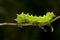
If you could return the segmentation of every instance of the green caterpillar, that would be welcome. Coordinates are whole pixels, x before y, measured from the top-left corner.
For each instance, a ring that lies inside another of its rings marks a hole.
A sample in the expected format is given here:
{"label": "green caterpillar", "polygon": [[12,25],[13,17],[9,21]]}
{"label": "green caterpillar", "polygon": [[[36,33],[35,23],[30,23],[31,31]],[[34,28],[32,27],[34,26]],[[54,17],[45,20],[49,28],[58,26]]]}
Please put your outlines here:
{"label": "green caterpillar", "polygon": [[[22,14],[17,14],[17,18],[14,20],[17,21],[18,25],[18,26],[22,28],[22,25],[20,24],[28,22],[26,23],[28,24],[33,24],[35,21],[35,23],[39,23],[40,26],[43,26],[47,24],[50,26],[51,22],[51,21],[55,16],[53,12],[47,12],[46,15],[40,16],[38,16],[34,15],[36,16],[30,15],[28,14],[30,13],[24,14],[24,12],[20,13]],[[53,32],[53,30],[54,30],[52,26],[51,27],[52,30],[50,31]],[[45,30],[44,27],[43,30]]]}
{"label": "green caterpillar", "polygon": [[46,23],[50,23],[53,17],[55,17],[54,13],[52,12],[47,12],[46,15],[41,16],[37,17],[38,16],[29,15],[29,13],[25,14],[24,13],[23,11],[21,14],[17,14],[17,18],[15,19],[19,25],[19,23],[22,23],[27,22],[28,24],[32,24],[33,22],[37,22],[41,25],[44,25]]}

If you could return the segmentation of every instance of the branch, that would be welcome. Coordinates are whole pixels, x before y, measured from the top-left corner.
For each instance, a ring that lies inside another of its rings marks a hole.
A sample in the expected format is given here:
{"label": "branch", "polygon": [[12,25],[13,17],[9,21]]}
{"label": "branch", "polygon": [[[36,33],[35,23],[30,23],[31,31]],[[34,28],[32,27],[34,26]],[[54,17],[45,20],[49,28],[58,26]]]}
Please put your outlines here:
{"label": "branch", "polygon": [[[0,23],[0,26],[7,25],[11,25],[13,26],[16,25],[14,26],[19,25],[17,23]],[[33,24],[20,24],[22,26],[28,26]]]}
{"label": "branch", "polygon": [[[32,25],[33,26],[37,26],[42,29],[46,32],[48,32],[43,28],[45,27],[43,27],[38,24],[39,25],[33,24],[19,24],[22,26],[28,26]],[[18,26],[17,23],[0,23],[0,26],[7,25]]]}
{"label": "branch", "polygon": [[52,22],[53,22],[58,19],[60,18],[60,16],[58,16],[51,21]]}
{"label": "branch", "polygon": [[40,28],[46,32],[48,31],[43,28],[45,27],[42,27],[39,23],[38,26]]}
{"label": "branch", "polygon": [[7,25],[18,25],[15,23],[0,23],[0,26]]}

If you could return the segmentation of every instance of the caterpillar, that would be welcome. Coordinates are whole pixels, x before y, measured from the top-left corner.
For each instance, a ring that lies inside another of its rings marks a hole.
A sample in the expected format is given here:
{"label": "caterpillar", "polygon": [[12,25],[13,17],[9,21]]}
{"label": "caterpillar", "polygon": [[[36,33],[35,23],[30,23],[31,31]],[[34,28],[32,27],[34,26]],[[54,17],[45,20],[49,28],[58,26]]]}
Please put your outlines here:
{"label": "caterpillar", "polygon": [[[33,24],[33,23],[39,23],[39,25],[41,25],[39,26],[42,29],[46,32],[46,30],[42,26],[46,25],[46,24],[50,25],[51,24],[51,21],[55,16],[53,12],[47,12],[46,15],[43,15],[43,16],[36,16],[37,15],[33,16],[33,15],[29,15],[29,13],[26,14],[23,12],[21,14],[17,14],[17,18],[14,20],[17,21],[19,27],[20,26],[22,28],[22,26],[20,24],[22,24],[22,23]],[[52,30],[50,31],[53,32],[54,29],[53,29],[53,27],[51,27]],[[40,26],[41,26],[41,27]]]}
{"label": "caterpillar", "polygon": [[17,14],[17,18],[15,19],[17,22],[18,23],[22,23],[27,22],[28,24],[32,24],[33,22],[37,22],[42,25],[44,25],[46,23],[50,23],[50,21],[54,18],[52,17],[56,17],[55,16],[53,12],[47,12],[46,15],[40,16],[38,16],[34,15],[36,16],[31,15],[30,16],[28,12],[26,15],[23,11],[21,14]]}

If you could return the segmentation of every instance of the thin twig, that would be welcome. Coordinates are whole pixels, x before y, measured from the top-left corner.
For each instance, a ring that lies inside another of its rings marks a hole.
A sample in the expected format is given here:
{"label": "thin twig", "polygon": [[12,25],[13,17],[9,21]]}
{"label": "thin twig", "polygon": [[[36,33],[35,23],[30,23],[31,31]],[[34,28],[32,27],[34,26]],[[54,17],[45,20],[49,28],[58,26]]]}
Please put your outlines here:
{"label": "thin twig", "polygon": [[51,21],[52,22],[53,22],[58,19],[60,18],[60,16],[58,16]]}
{"label": "thin twig", "polygon": [[[0,23],[0,26],[7,25],[14,25],[12,26],[17,25],[19,24],[16,23]],[[20,24],[22,26],[28,26],[33,24]]]}
{"label": "thin twig", "polygon": [[0,26],[7,25],[18,25],[15,23],[0,23]]}
{"label": "thin twig", "polygon": [[[27,24],[19,24],[22,26],[28,26],[32,25],[33,26],[37,26],[42,29],[46,32],[48,32],[44,29],[45,28],[39,25]],[[0,26],[7,25],[18,26],[17,23],[0,23]]]}
{"label": "thin twig", "polygon": [[42,27],[42,26],[38,24],[39,29],[40,28],[46,32],[48,31],[43,28],[45,27]]}

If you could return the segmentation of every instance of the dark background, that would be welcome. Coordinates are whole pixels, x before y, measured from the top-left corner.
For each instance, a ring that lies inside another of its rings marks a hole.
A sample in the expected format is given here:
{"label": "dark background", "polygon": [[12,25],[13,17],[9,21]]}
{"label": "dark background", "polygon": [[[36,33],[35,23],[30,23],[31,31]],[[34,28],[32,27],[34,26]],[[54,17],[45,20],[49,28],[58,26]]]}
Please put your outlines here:
{"label": "dark background", "polygon": [[[46,12],[54,12],[55,15],[58,16],[60,15],[60,0],[0,0],[0,23],[7,22],[12,22],[16,23],[17,22],[13,20],[16,18],[16,14],[20,14],[22,12],[28,13],[29,11],[30,14],[37,15],[37,16],[46,14]],[[0,26],[0,40],[60,40],[60,19],[56,20],[56,21],[52,23],[52,25],[54,28],[54,32],[51,32],[49,31],[45,33],[43,30],[32,26],[28,26],[23,28],[22,29],[17,26]],[[47,26],[46,25],[46,27],[47,27]]]}

